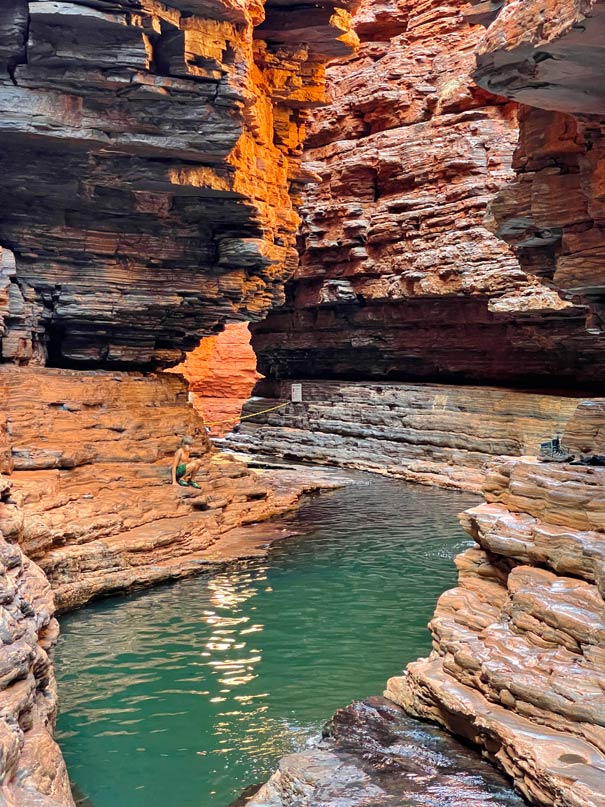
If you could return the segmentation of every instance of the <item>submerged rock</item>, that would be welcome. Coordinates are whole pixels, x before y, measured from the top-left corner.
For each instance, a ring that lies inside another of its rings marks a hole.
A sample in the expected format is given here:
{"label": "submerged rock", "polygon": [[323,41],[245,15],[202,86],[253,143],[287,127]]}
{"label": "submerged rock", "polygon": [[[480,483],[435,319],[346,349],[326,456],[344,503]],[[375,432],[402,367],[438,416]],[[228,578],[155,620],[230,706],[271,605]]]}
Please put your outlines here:
{"label": "submerged rock", "polygon": [[250,807],[375,807],[404,807],[418,805],[425,807],[517,807],[524,803],[502,776],[476,753],[439,729],[411,718],[391,701],[376,697],[353,704],[336,712],[324,729],[322,738],[307,750],[283,757],[277,771],[252,799],[243,803]]}

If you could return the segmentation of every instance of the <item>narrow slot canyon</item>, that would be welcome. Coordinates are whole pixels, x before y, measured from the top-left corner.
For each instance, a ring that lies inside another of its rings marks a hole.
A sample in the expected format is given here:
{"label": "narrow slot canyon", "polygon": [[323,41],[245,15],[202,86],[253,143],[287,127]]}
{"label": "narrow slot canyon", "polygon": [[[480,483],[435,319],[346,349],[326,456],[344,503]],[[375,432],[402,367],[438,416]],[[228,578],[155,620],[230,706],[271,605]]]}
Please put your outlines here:
{"label": "narrow slot canyon", "polygon": [[7,0],[0,7],[0,572],[0,802],[10,807],[361,807],[420,805],[434,807],[605,807],[605,102],[599,81],[605,71],[604,0],[326,0],[311,4],[255,0]]}

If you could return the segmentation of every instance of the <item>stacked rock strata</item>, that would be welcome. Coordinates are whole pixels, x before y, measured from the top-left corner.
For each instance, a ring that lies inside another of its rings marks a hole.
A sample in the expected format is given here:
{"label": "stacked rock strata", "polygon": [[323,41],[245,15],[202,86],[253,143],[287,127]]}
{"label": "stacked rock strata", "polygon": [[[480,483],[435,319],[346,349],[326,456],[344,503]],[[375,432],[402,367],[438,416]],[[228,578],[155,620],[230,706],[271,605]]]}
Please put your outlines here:
{"label": "stacked rock strata", "polygon": [[[546,805],[558,804],[576,807],[598,807],[603,804],[605,775],[605,601],[605,469],[517,460],[494,468],[484,487],[486,502],[462,515],[463,524],[478,544],[457,558],[459,587],[442,595],[430,625],[434,647],[431,657],[409,665],[404,677],[390,679],[386,694],[413,714],[436,721],[473,742],[509,774],[531,802]],[[565,435],[566,443],[584,445],[589,420],[595,433],[602,430],[605,400],[579,408]],[[592,446],[605,452],[603,439]]]}
{"label": "stacked rock strata", "polygon": [[[229,436],[228,444],[246,450],[377,472],[418,482],[480,492],[489,465],[502,456],[537,455],[540,442],[547,440],[556,432],[561,432],[578,405],[577,398],[519,392],[499,388],[420,384],[374,383],[300,380],[303,402],[243,421],[238,434]],[[247,415],[270,408],[291,397],[291,383],[262,380],[256,387],[257,396],[248,402],[244,410]]]}
{"label": "stacked rock strata", "polygon": [[[270,480],[208,447],[202,422],[185,402],[187,393],[183,379],[173,375],[151,375],[24,368],[17,372],[7,366],[0,366],[0,393],[8,420],[12,487],[9,503],[0,503],[0,527],[6,539],[20,544],[24,551],[42,567],[54,590],[57,607],[66,610],[101,594],[133,588],[198,572],[213,565],[218,553],[205,553],[224,535],[240,525],[261,521],[292,507],[307,483],[275,488]],[[196,437],[193,456],[201,454],[200,489],[170,486],[170,469],[173,455],[184,433]]]}
{"label": "stacked rock strata", "polygon": [[[258,319],[283,298],[283,283],[296,265],[294,199],[309,177],[300,160],[307,109],[324,101],[325,60],[352,52],[358,39],[349,29],[348,0],[335,7],[331,0],[303,9],[287,2],[266,5],[260,0],[4,0],[0,5],[0,165],[3,203],[0,207],[0,473],[11,477],[0,480],[0,534],[39,562],[54,589],[58,608],[74,607],[97,595],[199,571],[221,560],[215,545],[239,525],[261,520],[292,506],[307,483],[270,485],[263,477],[210,451],[204,454],[200,490],[170,487],[170,463],[183,434],[205,438],[203,423],[188,404],[182,378],[134,373],[175,364],[204,336],[216,333],[226,322]],[[65,772],[49,737],[54,709],[49,658],[55,627],[50,589],[26,591],[18,601],[13,582],[32,578],[34,565],[8,546],[5,643],[19,651],[7,655],[1,683],[7,693],[0,716],[0,780],[7,805],[47,805],[47,797],[71,805]],[[23,781],[29,789],[23,800],[16,790]]]}
{"label": "stacked rock strata", "polygon": [[605,252],[605,207],[604,196],[605,130],[602,120],[605,109],[605,92],[602,79],[603,44],[605,36],[605,4],[599,0],[569,0],[557,3],[553,13],[545,14],[543,2],[513,0],[507,4],[489,30],[479,50],[478,81],[485,87],[532,106],[523,106],[520,118],[520,140],[514,163],[518,176],[503,192],[493,207],[494,225],[498,234],[516,247],[523,266],[554,283],[568,299],[584,298],[589,304],[587,328],[596,335],[604,333],[605,273],[603,268]]}
{"label": "stacked rock strata", "polygon": [[[572,807],[602,807],[605,797],[605,468],[516,460],[495,468],[484,486],[485,503],[467,512],[461,519],[478,545],[458,558],[459,588],[442,595],[431,623],[434,647],[431,657],[409,665],[404,676],[389,681],[388,695],[414,714],[437,721],[474,742],[511,775],[522,792],[534,803]],[[593,73],[603,61],[603,2],[550,2],[510,0],[489,30],[481,49],[478,77],[483,85],[542,108],[522,111],[521,141],[516,163],[520,177],[498,199],[493,208],[501,234],[517,246],[523,262],[537,266],[566,293],[585,297],[592,305],[588,326],[597,336],[601,331],[600,312],[603,299],[601,183],[602,167],[602,86]],[[564,431],[563,444],[576,454],[605,454],[605,398],[582,403]]]}
{"label": "stacked rock strata", "polygon": [[[261,373],[272,378],[425,380],[455,382],[595,385],[605,379],[599,336],[586,331],[587,301],[562,300],[540,263],[522,261],[483,225],[488,203],[514,176],[510,166],[517,137],[517,104],[501,97],[503,80],[490,95],[474,83],[475,54],[485,30],[475,22],[486,18],[485,7],[496,10],[498,3],[482,3],[477,15],[464,0],[395,0],[383,3],[367,0],[352,21],[362,43],[358,53],[331,65],[327,71],[332,103],[314,114],[306,143],[305,166],[320,179],[305,192],[300,242],[301,262],[288,286],[286,304],[252,329]],[[537,216],[541,205],[553,208],[539,220],[552,225],[559,206],[584,231],[591,221],[576,214],[592,158],[585,157],[586,170],[557,180],[557,169],[550,167],[537,177],[532,196]],[[568,256],[560,262],[555,282],[577,288],[576,280],[565,282],[562,274],[575,274]],[[578,227],[570,227],[565,253],[581,250]],[[569,152],[583,147],[556,141],[555,130],[549,148]],[[589,194],[597,218],[600,191],[594,180]],[[592,241],[584,247],[585,266],[589,266]],[[588,236],[594,240],[600,231],[596,223]],[[584,140],[595,137],[593,126]]]}
{"label": "stacked rock strata", "polygon": [[335,9],[329,0],[303,13],[285,3],[265,8],[262,0],[165,0],[74,0],[70,2],[7,0],[0,10],[0,159],[4,203],[0,215],[0,332],[2,357],[22,363],[50,361],[54,365],[145,367],[173,365],[204,335],[218,330],[225,321],[258,319],[283,298],[283,282],[296,265],[295,234],[298,221],[290,196],[309,178],[299,164],[306,109],[324,101],[324,61],[350,52],[356,43],[345,8]]}
{"label": "stacked rock strata", "polygon": [[0,801],[8,807],[72,807],[73,803],[66,768],[59,749],[52,737],[57,708],[56,685],[52,663],[58,632],[58,624],[54,616],[53,594],[43,572],[14,545],[4,539],[0,529],[0,616],[3,646],[0,681],[0,779]]}

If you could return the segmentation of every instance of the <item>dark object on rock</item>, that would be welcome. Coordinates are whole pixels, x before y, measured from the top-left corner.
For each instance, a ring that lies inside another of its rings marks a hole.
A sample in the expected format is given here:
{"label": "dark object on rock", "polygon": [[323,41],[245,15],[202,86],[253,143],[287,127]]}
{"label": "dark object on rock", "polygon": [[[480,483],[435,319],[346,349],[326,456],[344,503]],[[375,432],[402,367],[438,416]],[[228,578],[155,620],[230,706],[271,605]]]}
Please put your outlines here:
{"label": "dark object on rock", "polygon": [[524,803],[504,777],[475,751],[435,726],[410,717],[398,706],[383,697],[374,697],[338,710],[323,730],[322,739],[299,753],[292,754],[280,760],[279,769],[249,802],[250,807],[345,807],[471,807],[521,807]]}
{"label": "dark object on rock", "polygon": [[262,783],[257,783],[246,788],[238,798],[227,807],[245,807],[248,803],[251,798],[259,791],[262,786]]}
{"label": "dark object on rock", "polygon": [[601,454],[597,454],[585,455],[581,454],[579,459],[575,460],[572,464],[576,465],[589,466],[595,466],[600,467],[605,466],[605,455]]}
{"label": "dark object on rock", "polygon": [[568,463],[575,459],[575,455],[565,449],[561,445],[559,436],[555,435],[551,441],[542,442],[540,445],[540,452],[539,457],[542,462],[553,462]]}
{"label": "dark object on rock", "polygon": [[11,482],[0,474],[0,502],[9,503],[10,499],[11,487]]}

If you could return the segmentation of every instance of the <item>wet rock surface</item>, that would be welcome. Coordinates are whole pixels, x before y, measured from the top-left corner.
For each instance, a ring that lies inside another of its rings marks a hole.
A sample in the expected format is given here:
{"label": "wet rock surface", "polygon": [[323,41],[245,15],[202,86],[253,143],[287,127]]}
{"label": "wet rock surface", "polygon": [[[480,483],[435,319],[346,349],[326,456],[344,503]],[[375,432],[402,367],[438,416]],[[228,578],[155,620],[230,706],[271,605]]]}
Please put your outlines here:
{"label": "wet rock surface", "polygon": [[304,807],[376,807],[389,804],[394,807],[466,805],[477,807],[519,807],[525,802],[512,791],[506,779],[470,749],[435,727],[410,718],[398,706],[383,698],[371,698],[338,711],[324,729],[322,740],[309,749],[282,759],[279,769],[257,794],[245,803],[250,807],[284,807],[295,804]]}

